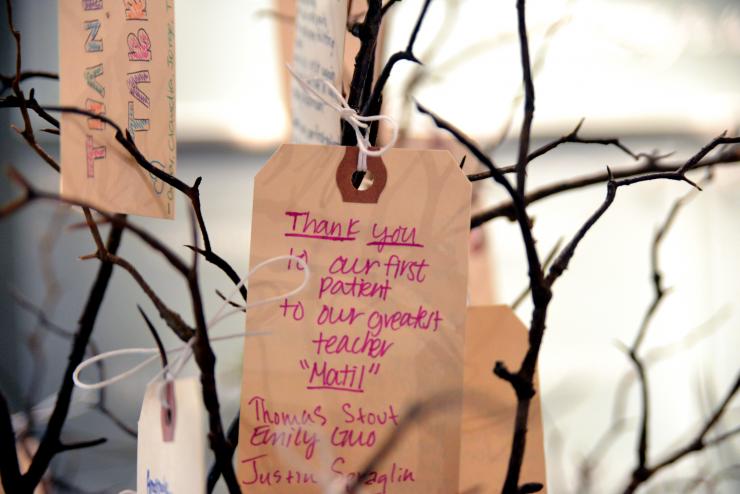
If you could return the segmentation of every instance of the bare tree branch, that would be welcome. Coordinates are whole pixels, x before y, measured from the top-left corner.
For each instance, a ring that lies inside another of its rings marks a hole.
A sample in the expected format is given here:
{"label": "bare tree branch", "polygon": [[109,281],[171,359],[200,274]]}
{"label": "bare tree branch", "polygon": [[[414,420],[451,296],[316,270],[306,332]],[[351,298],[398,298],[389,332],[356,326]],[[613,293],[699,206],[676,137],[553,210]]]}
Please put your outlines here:
{"label": "bare tree branch", "polygon": [[[525,95],[524,108],[524,114],[519,139],[519,147],[518,158],[516,166],[517,184],[517,191],[520,196],[524,198],[525,192],[526,176],[527,158],[529,150],[531,129],[535,108],[535,92],[532,77],[526,23],[526,16],[525,12],[526,4],[525,0],[517,0],[517,21],[524,90]],[[507,478],[507,484],[510,482]]]}
{"label": "bare tree branch", "polygon": [[740,428],[736,428],[712,438],[707,439],[708,435],[724,414],[740,387],[740,373],[730,388],[723,399],[693,439],[684,446],[669,454],[652,466],[647,466],[633,472],[631,480],[625,489],[623,494],[630,494],[636,491],[641,485],[660,471],[689,455],[720,443],[740,433]]}
{"label": "bare tree branch", "polygon": [[71,443],[58,443],[58,452],[62,452],[74,450],[79,449],[83,449],[97,446],[107,442],[107,438],[100,438],[92,440]]}
{"label": "bare tree branch", "polygon": [[[80,318],[76,336],[69,356],[68,363],[57,396],[57,400],[53,411],[36,453],[27,472],[22,476],[20,483],[7,482],[3,476],[3,485],[11,492],[32,492],[41,479],[54,455],[58,452],[59,440],[69,409],[74,386],[72,378],[72,374],[85,356],[87,346],[113,271],[113,263],[101,262],[97,275],[90,292],[84,309]],[[114,225],[109,234],[106,248],[111,252],[117,252],[121,239],[123,228]],[[7,460],[1,459],[2,464]]]}
{"label": "bare tree branch", "polygon": [[22,71],[18,77],[16,74],[10,75],[4,75],[0,74],[0,96],[8,89],[12,89],[17,77],[19,83],[32,78],[38,78],[54,80],[60,79],[57,73],[45,71]]}
{"label": "bare tree branch", "polygon": [[[395,53],[391,56],[383,68],[374,86],[372,93],[363,107],[362,114],[367,116],[379,113],[383,91],[393,69],[396,63],[404,60],[419,64],[421,63],[414,54],[414,47],[417,37],[427,13],[431,0],[424,0],[424,3],[410,36],[409,40],[405,49]],[[384,9],[388,6],[393,4],[390,1]]]}
{"label": "bare tree branch", "polygon": [[[524,197],[527,205],[557,194],[590,186],[608,182],[610,175],[606,171],[553,183],[531,191]],[[687,162],[682,161],[678,162],[661,162],[649,157],[643,164],[630,168],[612,170],[613,179],[632,178],[655,172],[673,172]],[[474,215],[471,221],[471,227],[475,228],[490,220],[501,217],[505,217],[513,220],[517,211],[512,201],[510,200],[499,205]],[[688,171],[719,165],[728,165],[740,162],[740,146],[733,146],[710,158],[700,160],[689,167]],[[725,138],[726,143],[738,143],[740,138]]]}

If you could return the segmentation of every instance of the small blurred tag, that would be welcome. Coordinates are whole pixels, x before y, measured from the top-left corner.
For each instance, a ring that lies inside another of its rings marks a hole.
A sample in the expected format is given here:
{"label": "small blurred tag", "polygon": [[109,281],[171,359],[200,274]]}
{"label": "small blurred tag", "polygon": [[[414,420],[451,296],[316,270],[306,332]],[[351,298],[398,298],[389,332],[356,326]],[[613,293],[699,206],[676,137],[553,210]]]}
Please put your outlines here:
{"label": "small blurred tag", "polygon": [[206,475],[206,466],[205,462],[206,444],[205,415],[199,383],[193,378],[174,380],[174,406],[176,418],[172,440],[167,440],[163,435],[163,405],[162,394],[165,384],[160,381],[153,383],[148,386],[145,394],[138,425],[137,472],[137,494],[175,494],[195,492],[201,492],[205,489]]}
{"label": "small blurred tag", "polygon": [[[460,476],[460,492],[474,492],[478,494],[500,493],[506,473],[511,445],[516,406],[516,397],[510,385],[493,374],[492,370],[496,361],[504,361],[509,369],[517,369],[528,348],[528,334],[527,329],[508,306],[468,306],[464,355],[464,384]],[[546,484],[546,471],[540,401],[538,393],[533,399],[530,407],[526,451],[521,476],[522,482],[536,482]],[[548,492],[545,486],[541,493]]]}

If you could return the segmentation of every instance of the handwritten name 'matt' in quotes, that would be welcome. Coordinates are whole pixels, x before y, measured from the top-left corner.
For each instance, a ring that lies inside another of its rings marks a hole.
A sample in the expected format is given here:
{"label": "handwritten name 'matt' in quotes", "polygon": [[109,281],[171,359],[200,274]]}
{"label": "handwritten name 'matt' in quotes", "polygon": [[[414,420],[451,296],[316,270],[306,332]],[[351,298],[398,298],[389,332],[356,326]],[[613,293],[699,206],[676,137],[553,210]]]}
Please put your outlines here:
{"label": "handwritten name 'matt' in quotes", "polygon": [[[307,371],[307,389],[322,389],[363,393],[365,379],[370,375],[378,375],[383,359],[393,347],[393,333],[402,330],[438,331],[442,319],[439,310],[420,305],[414,312],[399,310],[383,310],[383,303],[378,304],[381,308],[370,311],[360,311],[354,303],[356,299],[369,298],[386,303],[395,283],[424,283],[429,263],[422,257],[424,245],[416,241],[417,227],[399,226],[392,229],[374,222],[370,230],[372,240],[366,243],[369,252],[377,252],[377,257],[349,257],[339,254],[332,259],[326,271],[314,274],[320,277],[318,293],[309,295],[318,298],[321,307],[314,321],[319,333],[312,341],[315,351],[299,362],[301,368]],[[359,219],[349,218],[345,224],[314,218],[310,212],[285,211],[285,215],[292,220],[287,223],[286,237],[307,238],[324,242],[354,242],[363,227]],[[286,299],[281,306],[283,316],[299,320],[306,316],[301,299],[291,303]],[[395,254],[380,256],[386,247],[395,247],[394,251],[401,252],[407,249],[419,249],[418,253],[408,253],[417,259],[410,259]],[[347,365],[341,357],[347,354],[365,357],[360,365]],[[310,264],[311,252],[302,248],[301,257]],[[343,302],[341,306],[324,303],[329,298]],[[328,356],[340,356],[334,366]],[[299,265],[288,264],[288,269],[302,269]],[[371,441],[374,446],[374,434],[370,432]]]}
{"label": "handwritten name 'matt' in quotes", "polygon": [[[379,446],[398,429],[410,407],[420,400],[461,388],[462,375],[462,346],[467,260],[466,245],[470,188],[447,152],[393,150],[384,156],[389,178],[377,204],[344,203],[334,176],[345,147],[283,146],[260,172],[255,184],[251,265],[284,253],[300,258],[309,266],[310,280],[305,291],[273,305],[251,308],[247,317],[247,330],[272,330],[270,335],[248,339],[245,345],[244,378],[240,432],[239,473],[245,492],[319,492],[329,481],[350,485]],[[448,406],[429,414],[428,420],[411,426],[392,454],[363,479],[363,493],[448,493],[456,490],[459,441],[459,405],[453,395]],[[292,259],[258,272],[250,282],[250,296],[257,300],[286,291],[301,281],[304,267]],[[420,194],[411,177],[418,173],[417,179],[430,189]]]}
{"label": "handwritten name 'matt' in quotes", "polygon": [[[157,167],[171,174],[175,173],[176,150],[175,131],[175,55],[174,0],[154,2],[150,0],[85,0],[72,2],[59,2],[61,104],[81,108],[95,115],[103,115],[125,129],[145,156]],[[170,218],[174,216],[174,190],[154,176],[143,170],[115,139],[115,130],[101,119],[63,112],[61,120],[62,193],[67,197],[88,202],[104,210]]]}

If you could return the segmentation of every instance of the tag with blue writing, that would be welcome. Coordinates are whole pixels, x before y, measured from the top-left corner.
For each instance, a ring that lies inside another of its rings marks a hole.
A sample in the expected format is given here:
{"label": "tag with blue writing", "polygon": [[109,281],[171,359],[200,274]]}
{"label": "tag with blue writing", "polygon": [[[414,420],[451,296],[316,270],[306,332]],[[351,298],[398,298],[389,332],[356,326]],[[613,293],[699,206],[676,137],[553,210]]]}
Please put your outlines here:
{"label": "tag with blue writing", "polygon": [[137,466],[137,494],[182,494],[206,491],[206,419],[199,382],[195,378],[177,379],[172,383],[168,393],[167,385],[160,381],[150,384],[146,390],[138,423]]}
{"label": "tag with blue writing", "polygon": [[[176,166],[175,111],[175,51],[174,0],[66,0],[59,2],[60,102],[62,106],[72,106],[105,116],[130,133],[137,147],[154,166],[174,175]],[[164,218],[174,218],[174,189],[141,168],[115,138],[115,129],[100,119],[63,112],[61,119],[61,190],[64,197],[87,202],[104,211]]]}
{"label": "tag with blue writing", "polygon": [[[362,478],[359,493],[449,494],[457,491],[470,213],[471,185],[447,151],[391,149],[380,158],[368,158],[371,183],[361,191],[353,187],[351,177],[357,166],[357,149],[337,146],[282,145],[255,178],[250,267],[276,256],[290,254],[306,261],[310,271],[309,283],[301,293],[278,302],[248,309],[246,330],[270,333],[245,339],[238,465],[239,480],[247,493],[307,493],[344,492],[387,440],[403,430],[393,449]],[[303,267],[293,260],[268,265],[256,271],[249,280],[249,301],[257,301],[286,292],[304,279]],[[401,426],[415,405],[431,403],[406,429]]]}

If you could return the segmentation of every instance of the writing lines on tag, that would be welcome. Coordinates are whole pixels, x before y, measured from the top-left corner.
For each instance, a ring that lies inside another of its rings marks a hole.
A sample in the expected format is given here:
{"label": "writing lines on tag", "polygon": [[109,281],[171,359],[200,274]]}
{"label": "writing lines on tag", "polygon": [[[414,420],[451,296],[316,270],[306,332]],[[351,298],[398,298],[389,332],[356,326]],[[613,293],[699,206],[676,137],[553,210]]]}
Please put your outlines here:
{"label": "writing lines on tag", "polygon": [[[271,327],[272,335],[245,343],[238,478],[249,492],[323,493],[330,483],[348,484],[382,443],[399,431],[401,420],[419,403],[445,392],[450,398],[444,407],[437,407],[406,429],[394,450],[377,467],[365,484],[390,493],[453,492],[457,487],[463,342],[469,222],[470,185],[448,153],[391,149],[381,157],[388,178],[376,202],[346,201],[337,182],[337,171],[352,148],[284,144],[258,173],[255,182],[250,266],[254,266],[275,255],[291,254],[305,260],[312,274],[305,290],[272,306],[256,307],[246,313],[247,328]],[[250,281],[250,295],[260,299],[276,292],[301,273],[298,263],[286,261],[257,274]],[[428,190],[419,195],[417,176],[421,175]]]}

